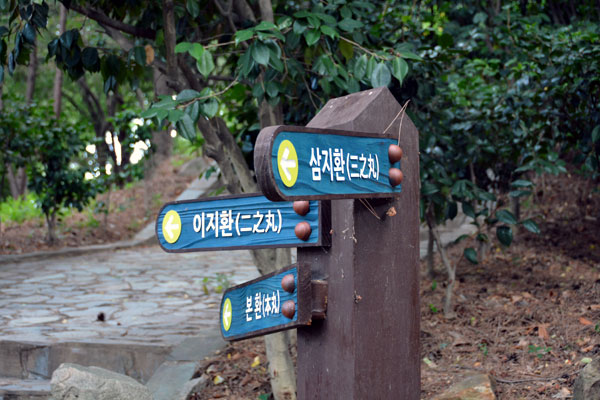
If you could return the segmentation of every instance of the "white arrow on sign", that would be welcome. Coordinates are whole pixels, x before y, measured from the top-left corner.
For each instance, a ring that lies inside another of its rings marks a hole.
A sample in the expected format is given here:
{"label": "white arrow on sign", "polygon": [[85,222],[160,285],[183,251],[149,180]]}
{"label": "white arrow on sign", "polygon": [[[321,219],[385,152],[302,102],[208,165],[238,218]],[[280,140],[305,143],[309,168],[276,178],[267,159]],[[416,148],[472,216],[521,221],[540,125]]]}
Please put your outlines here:
{"label": "white arrow on sign", "polygon": [[294,168],[297,166],[296,161],[292,159],[292,160],[288,159],[290,153],[289,148],[286,147],[283,153],[281,158],[280,165],[283,171],[286,176],[287,180],[291,180],[292,178],[291,174],[289,171],[290,168]]}
{"label": "white arrow on sign", "polygon": [[175,232],[179,230],[180,226],[178,223],[174,223],[173,220],[174,216],[170,215],[165,226],[165,230],[170,240],[173,240],[175,236]]}

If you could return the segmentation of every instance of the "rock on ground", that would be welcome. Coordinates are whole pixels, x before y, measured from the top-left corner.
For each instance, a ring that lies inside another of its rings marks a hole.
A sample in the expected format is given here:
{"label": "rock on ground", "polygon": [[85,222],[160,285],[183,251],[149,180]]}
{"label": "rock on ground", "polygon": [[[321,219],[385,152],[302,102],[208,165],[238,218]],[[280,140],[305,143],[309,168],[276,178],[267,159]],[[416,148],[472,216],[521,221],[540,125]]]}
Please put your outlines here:
{"label": "rock on ground", "polygon": [[141,400],[152,400],[152,396],[149,389],[132,378],[118,373],[94,366],[88,367],[70,363],[63,363],[52,373],[51,386],[52,400],[128,400],[132,399]]}
{"label": "rock on ground", "polygon": [[476,374],[467,377],[460,382],[452,386],[440,395],[434,398],[434,400],[495,400],[496,398],[494,390],[495,388],[495,382],[489,375],[483,374]]}
{"label": "rock on ground", "polygon": [[600,359],[597,359],[586,365],[580,373],[574,384],[574,393],[573,400],[595,400],[600,399]]}

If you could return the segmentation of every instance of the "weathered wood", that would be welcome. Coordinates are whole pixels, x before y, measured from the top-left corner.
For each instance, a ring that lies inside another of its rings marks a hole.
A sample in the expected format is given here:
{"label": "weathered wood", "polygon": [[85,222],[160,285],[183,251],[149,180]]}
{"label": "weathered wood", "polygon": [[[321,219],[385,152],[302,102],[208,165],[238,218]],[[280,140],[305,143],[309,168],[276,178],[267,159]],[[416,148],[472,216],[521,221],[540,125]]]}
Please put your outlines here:
{"label": "weathered wood", "polygon": [[[314,246],[326,246],[329,242],[329,232],[328,217],[324,218],[324,209],[319,202],[311,201],[306,215],[299,215],[293,208],[293,202],[272,202],[259,194],[248,194],[214,197],[195,200],[172,202],[165,204],[158,214],[156,225],[156,235],[162,248],[168,252],[186,252],[195,251],[293,247]],[[300,224],[306,224],[309,230],[304,240],[296,235],[295,228]]]}
{"label": "weathered wood", "polygon": [[[327,308],[326,319],[298,329],[298,399],[396,399],[411,400],[420,398],[419,304],[418,254],[419,250],[419,197],[418,132],[408,117],[404,115],[400,144],[403,150],[402,165],[404,176],[401,196],[391,199],[331,200],[331,219],[332,235],[330,248],[298,248],[298,262],[311,265],[312,278],[328,281]],[[319,114],[309,123],[309,127],[382,133],[402,108],[385,87],[330,100]],[[399,117],[388,131],[398,135]]]}
{"label": "weathered wood", "polygon": [[[312,292],[310,267],[304,264],[298,263],[282,269],[228,289],[223,296],[220,309],[221,323],[221,332],[224,339],[230,341],[240,340],[312,324]],[[288,275],[292,275],[295,283],[292,292],[285,291],[282,283]],[[284,311],[288,304],[292,305],[293,312],[290,316]],[[265,304],[270,308],[267,311]],[[255,300],[257,295],[259,300]]]}
{"label": "weathered wood", "polygon": [[[329,129],[321,129],[291,126],[271,126],[261,130],[256,142],[254,155],[257,181],[264,195],[273,201],[292,200],[305,200],[355,198],[387,198],[400,195],[401,190],[400,179],[395,185],[391,185],[391,173],[399,172],[400,163],[399,158],[392,162],[388,151],[391,145],[397,147],[397,135],[392,132],[386,134]],[[283,168],[282,163],[290,167]]]}

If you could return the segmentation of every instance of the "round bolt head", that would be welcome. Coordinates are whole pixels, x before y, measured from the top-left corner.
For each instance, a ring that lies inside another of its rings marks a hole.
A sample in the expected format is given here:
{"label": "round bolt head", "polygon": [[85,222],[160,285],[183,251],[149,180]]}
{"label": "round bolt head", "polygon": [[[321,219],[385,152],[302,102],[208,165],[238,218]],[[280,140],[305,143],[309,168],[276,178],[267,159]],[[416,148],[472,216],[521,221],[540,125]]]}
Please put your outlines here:
{"label": "round bolt head", "polygon": [[285,302],[284,302],[282,306],[282,314],[289,319],[293,319],[293,318],[295,314],[295,303],[293,300],[289,300]]}
{"label": "round bolt head", "polygon": [[403,152],[401,147],[395,144],[390,144],[389,148],[388,149],[388,153],[389,159],[392,164],[398,162],[402,158]]}
{"label": "round bolt head", "polygon": [[301,240],[306,242],[309,238],[311,234],[311,228],[309,223],[305,221],[302,221],[297,224],[294,231],[296,236]]}
{"label": "round bolt head", "polygon": [[294,201],[293,204],[293,208],[295,212],[299,215],[304,216],[310,211],[310,205],[309,201]]}
{"label": "round bolt head", "polygon": [[295,288],[295,279],[293,274],[287,274],[282,278],[281,283],[282,288],[287,292],[292,293],[294,292]]}
{"label": "round bolt head", "polygon": [[402,182],[403,178],[403,174],[401,170],[397,168],[390,168],[389,173],[389,180],[390,184],[394,187],[399,185]]}

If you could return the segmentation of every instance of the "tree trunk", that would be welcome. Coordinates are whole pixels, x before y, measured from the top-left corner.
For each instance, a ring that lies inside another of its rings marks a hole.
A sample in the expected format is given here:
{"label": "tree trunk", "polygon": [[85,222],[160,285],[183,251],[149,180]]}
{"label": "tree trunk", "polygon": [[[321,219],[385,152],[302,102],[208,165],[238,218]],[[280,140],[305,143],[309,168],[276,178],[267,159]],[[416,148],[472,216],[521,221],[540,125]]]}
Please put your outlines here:
{"label": "tree trunk", "polygon": [[26,83],[26,87],[25,100],[27,105],[29,106],[33,100],[35,90],[35,86],[37,74],[37,43],[35,43],[30,54],[29,64]]}
{"label": "tree trunk", "polygon": [[49,245],[53,245],[57,243],[58,239],[56,235],[56,211],[55,211],[53,212],[52,212],[48,215],[46,215],[46,218],[48,230],[47,242]]}
{"label": "tree trunk", "polygon": [[434,279],[435,275],[434,264],[434,243],[435,241],[432,229],[428,227],[428,231],[429,237],[428,236],[427,257],[427,274],[430,279]]}
{"label": "tree trunk", "polygon": [[24,168],[20,167],[15,171],[13,165],[6,165],[7,172],[7,176],[9,184],[11,195],[14,199],[16,199],[25,194],[27,185],[27,176]]}
{"label": "tree trunk", "polygon": [[[58,119],[61,112],[62,92],[63,72],[57,65],[56,70],[53,91],[53,96],[54,102],[53,109],[55,117]],[[59,6],[60,10],[59,23],[59,31],[61,35],[66,31],[67,10],[62,3]]]}

